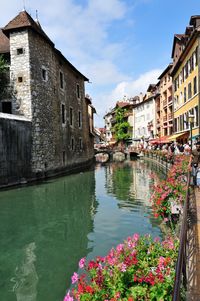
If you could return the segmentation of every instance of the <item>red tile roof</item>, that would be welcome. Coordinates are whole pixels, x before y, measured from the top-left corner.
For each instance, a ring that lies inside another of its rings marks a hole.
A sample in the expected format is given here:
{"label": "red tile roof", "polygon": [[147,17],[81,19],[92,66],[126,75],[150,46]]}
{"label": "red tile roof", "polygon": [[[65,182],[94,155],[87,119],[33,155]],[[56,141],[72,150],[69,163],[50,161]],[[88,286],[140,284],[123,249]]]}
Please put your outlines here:
{"label": "red tile roof", "polygon": [[122,108],[129,105],[131,104],[129,102],[125,102],[121,101],[122,102],[118,101],[116,104],[116,106],[120,107],[121,108]]}
{"label": "red tile roof", "polygon": [[50,44],[54,46],[54,43],[53,43],[42,29],[39,23],[40,22],[35,22],[32,18],[26,11],[22,11],[3,28],[3,31],[7,36],[9,32],[15,30],[15,29],[26,28],[30,28],[35,31],[48,41]]}
{"label": "red tile roof", "polygon": [[0,51],[1,55],[3,53],[9,53],[10,49],[10,45],[9,40],[6,35],[2,32],[2,29],[0,29]]}

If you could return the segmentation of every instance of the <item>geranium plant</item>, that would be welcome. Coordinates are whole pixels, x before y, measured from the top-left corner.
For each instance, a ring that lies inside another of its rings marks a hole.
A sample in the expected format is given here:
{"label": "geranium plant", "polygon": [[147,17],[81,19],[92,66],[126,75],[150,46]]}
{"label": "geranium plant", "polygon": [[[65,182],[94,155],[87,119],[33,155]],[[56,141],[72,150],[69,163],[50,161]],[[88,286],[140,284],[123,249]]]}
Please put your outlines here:
{"label": "geranium plant", "polygon": [[86,263],[86,259],[82,258],[79,263],[79,266],[82,271],[80,274],[74,273],[72,277],[72,288],[65,296],[64,301],[72,301],[76,300],[83,301],[115,301],[156,300],[171,300],[175,274],[175,265],[177,257],[178,241],[168,237],[165,241],[160,242],[159,238],[152,239],[149,235],[140,237],[137,233],[128,238],[123,243],[118,245],[114,250],[113,247],[105,257],[99,257]]}
{"label": "geranium plant", "polygon": [[188,167],[189,157],[182,155],[180,156],[176,156],[174,164],[168,173],[166,180],[160,180],[157,184],[153,186],[153,192],[151,196],[152,207],[154,212],[154,217],[161,217],[167,219],[171,212],[171,203],[172,201],[177,204],[183,206],[186,195],[186,187]]}

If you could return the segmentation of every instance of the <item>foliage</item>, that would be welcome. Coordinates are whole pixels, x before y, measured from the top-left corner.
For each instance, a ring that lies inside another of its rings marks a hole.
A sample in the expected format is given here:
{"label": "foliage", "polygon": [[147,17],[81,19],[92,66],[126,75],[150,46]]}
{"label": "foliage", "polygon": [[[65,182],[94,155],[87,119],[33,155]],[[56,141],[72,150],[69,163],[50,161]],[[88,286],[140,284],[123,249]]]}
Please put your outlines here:
{"label": "foliage", "polygon": [[137,234],[134,234],[133,237],[128,237],[123,244],[119,244],[115,249],[112,248],[106,257],[96,257],[96,260],[89,261],[87,265],[84,257],[79,261],[79,266],[84,272],[80,275],[74,273],[71,279],[74,286],[65,296],[64,301],[71,301],[75,300],[86,301],[115,301],[119,300],[124,301],[145,300],[143,301],[153,300],[157,301],[166,300],[171,300],[174,282],[175,272],[175,263],[177,258],[178,242],[169,237],[161,243],[158,238],[153,239],[148,235],[141,237]]}
{"label": "foliage", "polygon": [[153,186],[153,193],[151,197],[152,206],[154,211],[154,217],[161,217],[167,219],[171,212],[171,204],[172,202],[183,206],[184,201],[186,196],[186,185],[187,179],[186,175],[188,170],[189,156],[180,155],[175,157],[175,161],[172,167],[168,173],[167,179],[159,182],[157,185]]}
{"label": "foliage", "polygon": [[6,61],[3,56],[4,55],[0,55],[0,98],[2,98],[6,92],[6,90],[8,83],[8,77],[7,75],[8,69]]}
{"label": "foliage", "polygon": [[128,123],[126,120],[125,115],[127,111],[127,110],[123,108],[117,107],[115,111],[115,115],[116,123],[113,128],[114,134],[115,132],[115,137],[117,141],[117,142],[122,141],[124,142],[125,141],[129,138],[130,138],[130,133],[129,135],[128,131],[130,127],[129,121]]}
{"label": "foliage", "polygon": [[113,168],[112,181],[112,190],[111,192],[120,200],[125,201],[129,199],[130,197],[130,189],[132,182],[132,175],[131,173],[132,169],[128,166],[120,166],[120,164],[118,164],[116,168]]}

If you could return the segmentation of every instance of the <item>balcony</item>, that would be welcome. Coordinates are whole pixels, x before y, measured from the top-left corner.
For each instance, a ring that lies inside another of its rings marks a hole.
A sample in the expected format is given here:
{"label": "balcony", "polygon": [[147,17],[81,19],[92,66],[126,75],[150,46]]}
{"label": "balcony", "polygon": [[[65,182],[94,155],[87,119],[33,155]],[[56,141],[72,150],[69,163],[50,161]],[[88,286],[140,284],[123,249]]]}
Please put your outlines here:
{"label": "balcony", "polygon": [[166,98],[163,102],[163,108],[167,106],[167,100]]}
{"label": "balcony", "polygon": [[173,117],[172,113],[169,113],[168,116],[168,120],[172,120],[173,118]]}
{"label": "balcony", "polygon": [[167,115],[166,115],[164,116],[163,117],[163,122],[167,122]]}
{"label": "balcony", "polygon": [[160,112],[160,105],[158,106],[157,104],[156,108],[156,112]]}
{"label": "balcony", "polygon": [[172,96],[169,96],[168,99],[168,104],[172,103]]}

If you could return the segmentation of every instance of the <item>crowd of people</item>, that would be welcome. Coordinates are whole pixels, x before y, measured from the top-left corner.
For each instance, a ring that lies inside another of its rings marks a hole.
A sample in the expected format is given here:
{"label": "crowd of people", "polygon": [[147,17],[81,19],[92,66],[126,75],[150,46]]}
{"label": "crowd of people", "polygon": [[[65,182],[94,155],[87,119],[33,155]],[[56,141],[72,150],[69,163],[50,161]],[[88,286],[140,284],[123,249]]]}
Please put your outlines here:
{"label": "crowd of people", "polygon": [[189,164],[189,168],[192,168],[193,183],[198,186],[199,191],[200,189],[200,139],[196,141],[192,147],[192,151],[188,142],[184,143],[184,144],[177,142],[168,143],[162,144],[151,144],[151,142],[145,144],[143,143],[139,144],[138,147],[139,151],[141,152],[145,150],[158,150],[169,155],[169,156],[183,154],[187,156],[190,156]]}

